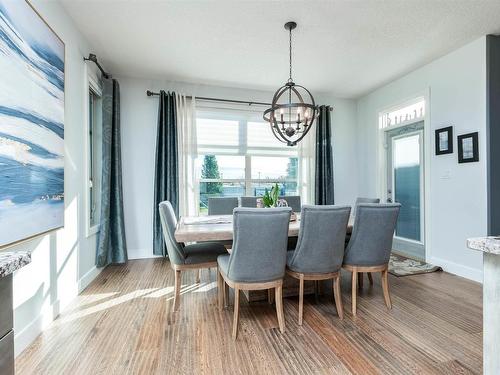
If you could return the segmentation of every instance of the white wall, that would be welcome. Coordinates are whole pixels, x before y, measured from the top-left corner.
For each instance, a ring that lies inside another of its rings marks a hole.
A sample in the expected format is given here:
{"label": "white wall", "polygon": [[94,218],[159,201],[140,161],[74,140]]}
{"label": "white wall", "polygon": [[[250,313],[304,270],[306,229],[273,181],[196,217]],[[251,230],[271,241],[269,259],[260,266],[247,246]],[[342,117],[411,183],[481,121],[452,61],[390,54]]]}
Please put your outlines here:
{"label": "white wall", "polygon": [[89,46],[73,25],[70,18],[58,3],[39,0],[30,0],[34,7],[65,43],[66,47],[65,82],[65,227],[57,231],[14,246],[6,250],[32,250],[32,263],[14,274],[14,322],[16,355],[32,342],[45,326],[53,320],[57,315],[98,273],[94,266],[95,258],[95,236],[85,239],[84,184],[83,176],[84,166],[84,105],[86,98],[85,78],[87,74],[83,57],[89,53]]}
{"label": "white wall", "polygon": [[358,179],[358,151],[356,147],[357,141],[357,128],[356,124],[357,118],[357,108],[355,100],[333,98],[325,98],[324,102],[333,104],[332,121],[332,134],[333,142],[332,146],[333,150],[334,168],[335,204],[340,205],[353,205],[358,195],[358,190],[359,186]]}
{"label": "white wall", "polygon": [[[447,271],[479,281],[482,281],[482,258],[480,253],[469,250],[466,246],[466,238],[487,234],[486,120],[486,43],[483,37],[385,86],[358,100],[358,121],[357,119],[359,164],[358,174],[359,194],[369,196],[380,195],[380,178],[383,174],[376,168],[380,150],[378,146],[378,113],[382,110],[426,91],[430,93],[430,101],[427,108],[430,121],[429,128],[431,141],[429,180],[429,220],[426,224],[429,236],[426,248],[427,261],[441,266]],[[479,131],[480,161],[476,163],[458,164],[456,135]],[[434,156],[434,130],[449,125],[454,126],[454,154]]]}
{"label": "white wall", "polygon": [[[145,93],[147,89],[157,91],[161,89],[199,96],[268,102],[273,97],[271,92],[191,84],[139,78],[117,77],[120,84],[121,104],[123,177],[125,220],[129,259],[152,257],[152,232],[154,167],[158,98],[148,98]],[[352,145],[355,139],[355,130],[356,106],[354,101],[337,99],[324,95],[316,95],[317,103],[333,105],[332,120],[333,125],[336,201],[340,203],[351,203],[356,195],[355,175],[356,155]]]}

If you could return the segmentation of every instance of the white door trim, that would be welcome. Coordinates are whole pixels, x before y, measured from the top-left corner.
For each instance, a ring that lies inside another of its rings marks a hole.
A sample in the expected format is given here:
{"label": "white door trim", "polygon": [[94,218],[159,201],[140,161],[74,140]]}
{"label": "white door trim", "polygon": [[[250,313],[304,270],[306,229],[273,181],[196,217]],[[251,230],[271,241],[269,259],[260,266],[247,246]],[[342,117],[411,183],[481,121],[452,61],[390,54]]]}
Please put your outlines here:
{"label": "white door trim", "polygon": [[[377,194],[384,202],[387,197],[387,155],[386,132],[409,124],[424,121],[424,150],[423,157],[424,179],[424,198],[423,202],[424,216],[423,231],[424,229],[425,256],[425,260],[432,259],[431,234],[431,230],[430,221],[432,209],[430,195],[430,171],[432,132],[430,119],[431,109],[430,99],[431,95],[430,88],[416,93],[409,98],[405,98],[397,103],[390,103],[382,108],[377,113],[379,114],[402,107],[418,98],[424,98],[425,104],[425,113],[424,117],[419,119],[384,128],[379,128],[379,140],[377,144],[377,175],[378,181],[377,186]],[[380,121],[377,117],[377,127]]]}

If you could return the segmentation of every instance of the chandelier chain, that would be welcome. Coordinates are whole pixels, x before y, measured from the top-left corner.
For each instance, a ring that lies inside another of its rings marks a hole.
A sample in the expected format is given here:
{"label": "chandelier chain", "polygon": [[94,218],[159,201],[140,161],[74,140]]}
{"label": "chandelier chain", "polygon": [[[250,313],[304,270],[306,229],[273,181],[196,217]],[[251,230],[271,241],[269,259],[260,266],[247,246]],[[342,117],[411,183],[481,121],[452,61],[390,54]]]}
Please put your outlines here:
{"label": "chandelier chain", "polygon": [[289,82],[292,82],[292,28],[290,28],[289,33]]}

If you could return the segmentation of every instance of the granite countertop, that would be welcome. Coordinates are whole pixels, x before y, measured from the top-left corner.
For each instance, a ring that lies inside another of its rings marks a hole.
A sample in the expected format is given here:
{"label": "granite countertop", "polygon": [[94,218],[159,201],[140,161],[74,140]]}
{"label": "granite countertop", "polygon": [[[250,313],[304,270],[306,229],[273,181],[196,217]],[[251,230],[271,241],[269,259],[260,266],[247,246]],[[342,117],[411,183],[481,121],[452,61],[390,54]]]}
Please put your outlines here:
{"label": "granite countertop", "polygon": [[15,271],[30,263],[31,261],[31,253],[26,251],[0,251],[0,277],[4,277],[9,275]]}
{"label": "granite countertop", "polygon": [[481,251],[488,253],[500,255],[500,236],[491,236],[489,237],[485,237],[471,238],[467,240],[467,246],[471,249]]}

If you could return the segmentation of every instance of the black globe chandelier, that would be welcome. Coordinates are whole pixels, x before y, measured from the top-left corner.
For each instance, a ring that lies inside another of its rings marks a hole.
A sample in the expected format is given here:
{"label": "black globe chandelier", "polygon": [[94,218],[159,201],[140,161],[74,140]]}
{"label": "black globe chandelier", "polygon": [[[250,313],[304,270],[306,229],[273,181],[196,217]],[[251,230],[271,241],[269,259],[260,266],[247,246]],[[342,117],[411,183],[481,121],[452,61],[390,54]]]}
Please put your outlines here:
{"label": "black globe chandelier", "polygon": [[275,92],[272,102],[271,107],[264,112],[263,116],[264,120],[270,123],[273,134],[279,141],[285,143],[289,146],[294,146],[304,138],[310,129],[319,112],[312,95],[306,88],[293,82],[292,75],[292,30],[298,26],[295,22],[287,22],[284,26],[289,32],[289,78],[287,82]]}

